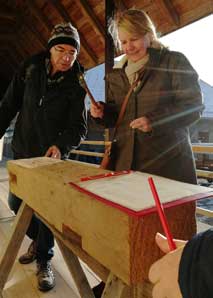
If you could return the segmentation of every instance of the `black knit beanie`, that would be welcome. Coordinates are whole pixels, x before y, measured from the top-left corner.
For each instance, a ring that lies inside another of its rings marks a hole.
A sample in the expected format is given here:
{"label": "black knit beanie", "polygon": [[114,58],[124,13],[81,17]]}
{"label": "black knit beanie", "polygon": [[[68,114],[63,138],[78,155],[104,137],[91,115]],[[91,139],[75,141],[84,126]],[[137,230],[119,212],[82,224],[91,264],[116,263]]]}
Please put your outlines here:
{"label": "black knit beanie", "polygon": [[67,44],[71,45],[76,48],[76,49],[79,54],[80,48],[80,40],[78,32],[76,28],[69,22],[67,23],[62,23],[55,25],[51,33],[51,35],[48,41],[48,45],[47,46],[48,50],[52,48],[54,46],[58,44]]}

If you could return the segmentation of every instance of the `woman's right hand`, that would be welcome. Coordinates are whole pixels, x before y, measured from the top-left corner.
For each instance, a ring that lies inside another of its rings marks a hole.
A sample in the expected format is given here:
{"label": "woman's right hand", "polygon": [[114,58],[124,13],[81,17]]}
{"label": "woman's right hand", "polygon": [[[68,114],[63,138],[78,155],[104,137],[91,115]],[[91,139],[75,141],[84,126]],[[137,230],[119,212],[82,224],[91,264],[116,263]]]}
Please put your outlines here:
{"label": "woman's right hand", "polygon": [[97,118],[101,118],[101,119],[103,118],[104,110],[104,105],[99,102],[97,102],[97,106],[92,103],[91,104],[90,108],[90,112],[92,116],[92,117]]}

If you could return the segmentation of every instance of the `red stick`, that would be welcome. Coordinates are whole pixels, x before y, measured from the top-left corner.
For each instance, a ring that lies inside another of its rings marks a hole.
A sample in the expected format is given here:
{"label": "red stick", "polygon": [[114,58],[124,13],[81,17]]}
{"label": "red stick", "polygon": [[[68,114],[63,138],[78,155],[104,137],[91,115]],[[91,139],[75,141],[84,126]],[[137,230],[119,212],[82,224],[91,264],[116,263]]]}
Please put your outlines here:
{"label": "red stick", "polygon": [[173,238],[171,232],[169,228],[168,222],[165,215],[163,206],[160,201],[155,185],[152,177],[149,177],[148,180],[150,186],[155,202],[160,219],[165,235],[166,235],[169,246],[169,247],[171,251],[176,249],[176,244],[174,243]]}

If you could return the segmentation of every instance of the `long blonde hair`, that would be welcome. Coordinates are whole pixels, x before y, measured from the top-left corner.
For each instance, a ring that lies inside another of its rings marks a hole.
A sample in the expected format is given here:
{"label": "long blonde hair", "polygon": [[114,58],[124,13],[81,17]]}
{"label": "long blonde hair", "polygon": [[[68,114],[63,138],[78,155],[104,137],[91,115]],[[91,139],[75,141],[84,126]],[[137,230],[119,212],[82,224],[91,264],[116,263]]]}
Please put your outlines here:
{"label": "long blonde hair", "polygon": [[135,9],[128,9],[123,12],[119,13],[118,14],[115,20],[112,20],[110,25],[109,30],[112,36],[116,47],[120,50],[121,50],[121,46],[118,34],[119,29],[122,29],[126,31],[131,34],[142,36],[146,36],[145,35],[149,36],[150,42],[150,43],[149,47],[156,48],[163,48],[164,46],[158,39],[156,32],[155,26],[150,18],[143,10]]}

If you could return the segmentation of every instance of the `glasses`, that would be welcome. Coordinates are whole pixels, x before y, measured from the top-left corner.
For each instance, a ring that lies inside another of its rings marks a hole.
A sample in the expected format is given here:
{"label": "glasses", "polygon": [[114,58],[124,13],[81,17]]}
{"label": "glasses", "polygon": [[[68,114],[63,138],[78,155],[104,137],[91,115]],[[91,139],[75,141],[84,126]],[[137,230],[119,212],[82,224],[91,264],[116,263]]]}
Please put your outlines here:
{"label": "glasses", "polygon": [[70,50],[68,51],[62,48],[55,46],[54,47],[55,51],[57,52],[62,56],[68,55],[73,56],[75,55],[76,51],[77,50]]}

